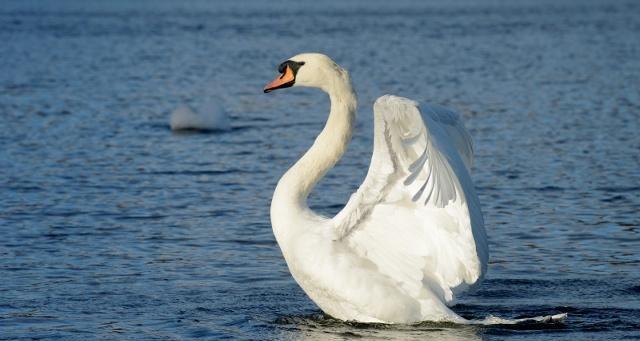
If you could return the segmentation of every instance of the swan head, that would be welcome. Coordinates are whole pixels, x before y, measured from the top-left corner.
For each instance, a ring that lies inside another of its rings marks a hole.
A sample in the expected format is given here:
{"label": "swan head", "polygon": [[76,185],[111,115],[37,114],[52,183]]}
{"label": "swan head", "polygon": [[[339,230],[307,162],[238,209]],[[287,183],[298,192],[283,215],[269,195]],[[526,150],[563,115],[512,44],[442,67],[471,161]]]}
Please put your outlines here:
{"label": "swan head", "polygon": [[279,65],[278,70],[280,74],[278,77],[264,87],[264,92],[267,93],[277,89],[286,88],[294,86],[313,87],[320,88],[328,92],[330,88],[336,84],[338,79],[350,83],[347,72],[326,55],[318,53],[304,53],[292,57]]}

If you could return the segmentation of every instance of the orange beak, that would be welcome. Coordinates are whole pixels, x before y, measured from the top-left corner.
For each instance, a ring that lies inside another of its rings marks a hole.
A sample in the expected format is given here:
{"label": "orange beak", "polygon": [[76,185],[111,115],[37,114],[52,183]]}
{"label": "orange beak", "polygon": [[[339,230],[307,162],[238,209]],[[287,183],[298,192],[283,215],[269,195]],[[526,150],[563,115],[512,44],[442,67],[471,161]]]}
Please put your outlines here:
{"label": "orange beak", "polygon": [[280,88],[284,88],[292,86],[294,84],[295,78],[293,71],[289,66],[286,66],[284,72],[278,77],[264,87],[264,94]]}

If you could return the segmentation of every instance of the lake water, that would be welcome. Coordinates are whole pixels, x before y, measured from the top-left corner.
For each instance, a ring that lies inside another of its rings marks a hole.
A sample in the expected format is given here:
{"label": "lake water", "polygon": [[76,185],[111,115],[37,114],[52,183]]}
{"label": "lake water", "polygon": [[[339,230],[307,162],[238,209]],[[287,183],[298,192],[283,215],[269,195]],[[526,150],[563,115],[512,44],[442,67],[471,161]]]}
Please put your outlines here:
{"label": "lake water", "polygon": [[[268,1],[118,1],[2,1],[0,18],[0,339],[253,339],[338,340],[355,338],[467,340],[640,339],[640,5],[637,1],[456,1],[335,1],[320,3]],[[372,146],[372,102],[381,95],[391,93],[454,108],[462,113],[475,142],[476,162],[473,177],[482,203],[491,250],[489,273],[477,292],[463,296],[453,309],[469,319],[492,315],[511,318],[567,312],[569,316],[564,324],[484,327],[426,323],[415,326],[389,326],[343,323],[324,316],[293,282],[272,234],[269,219],[270,199],[277,180],[312,142],[327,116],[328,99],[318,91],[295,89],[264,95],[261,88],[275,76],[278,63],[305,50],[325,52],[350,71],[360,100],[357,129],[348,153],[313,193],[309,204],[326,215],[337,212],[366,175]],[[168,127],[169,113],[180,104],[196,105],[212,98],[221,103],[231,116],[233,130],[222,133],[172,133]]]}

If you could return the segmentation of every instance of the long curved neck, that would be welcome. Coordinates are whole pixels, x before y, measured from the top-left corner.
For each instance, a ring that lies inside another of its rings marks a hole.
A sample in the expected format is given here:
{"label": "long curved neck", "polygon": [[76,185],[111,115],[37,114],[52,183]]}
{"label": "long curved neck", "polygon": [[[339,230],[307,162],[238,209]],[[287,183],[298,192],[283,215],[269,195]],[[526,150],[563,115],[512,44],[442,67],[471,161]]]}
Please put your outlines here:
{"label": "long curved neck", "polygon": [[349,78],[345,75],[324,89],[329,95],[331,103],[331,110],[327,121],[322,131],[317,137],[314,143],[298,162],[288,170],[280,180],[274,193],[271,212],[273,224],[277,215],[281,217],[299,214],[308,209],[306,202],[309,194],[326,172],[334,166],[344,153],[351,138],[355,117],[357,103],[356,96],[352,88]]}

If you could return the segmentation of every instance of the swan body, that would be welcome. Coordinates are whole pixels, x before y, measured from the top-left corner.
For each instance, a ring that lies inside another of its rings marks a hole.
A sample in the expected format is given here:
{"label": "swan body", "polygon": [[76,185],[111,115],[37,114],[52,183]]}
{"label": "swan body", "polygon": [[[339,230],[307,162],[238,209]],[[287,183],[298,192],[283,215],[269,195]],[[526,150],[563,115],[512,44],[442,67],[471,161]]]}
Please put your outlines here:
{"label": "swan body", "polygon": [[196,112],[186,105],[178,106],[170,115],[170,128],[173,130],[214,130],[225,131],[231,128],[228,117],[220,105],[213,101],[207,101],[202,104]]}
{"label": "swan body", "polygon": [[311,299],[327,314],[342,320],[385,323],[410,323],[428,320],[462,322],[467,321],[449,309],[458,294],[481,280],[487,268],[488,249],[481,211],[469,174],[473,156],[470,137],[457,113],[438,107],[425,105],[420,109],[417,103],[409,99],[388,95],[380,97],[374,104],[374,145],[370,168],[364,182],[335,217],[327,218],[313,212],[306,203],[307,197],[316,184],[344,153],[351,138],[357,103],[348,73],[324,54],[308,53],[294,56],[280,66],[281,76],[265,87],[265,92],[291,86],[319,87],[329,95],[331,108],[326,125],[309,150],[280,179],[274,193],[271,205],[271,220],[274,234],[293,277]]}

